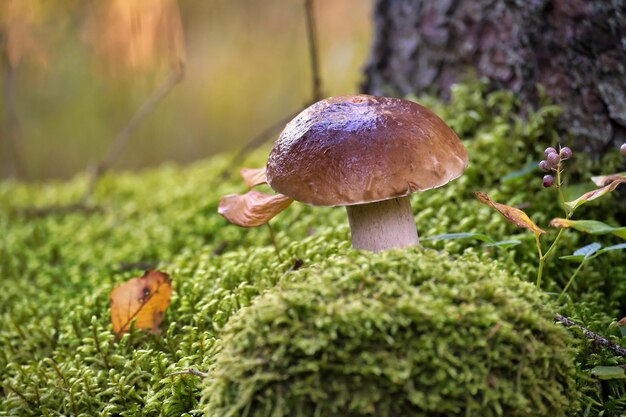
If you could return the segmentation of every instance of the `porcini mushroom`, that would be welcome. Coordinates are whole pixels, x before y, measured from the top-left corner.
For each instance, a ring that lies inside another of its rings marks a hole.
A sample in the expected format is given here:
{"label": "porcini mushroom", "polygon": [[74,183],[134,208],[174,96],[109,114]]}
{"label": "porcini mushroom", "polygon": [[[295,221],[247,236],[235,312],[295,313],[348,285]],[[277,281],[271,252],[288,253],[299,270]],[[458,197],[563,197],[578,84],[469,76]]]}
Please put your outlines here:
{"label": "porcini mushroom", "polygon": [[418,235],[408,195],[412,193],[439,187],[460,176],[467,165],[467,152],[456,134],[435,114],[419,104],[406,100],[365,95],[330,97],[311,105],[288,123],[270,153],[266,168],[267,182],[277,192],[307,204],[322,206],[346,206],[354,248],[377,251],[419,244]]}

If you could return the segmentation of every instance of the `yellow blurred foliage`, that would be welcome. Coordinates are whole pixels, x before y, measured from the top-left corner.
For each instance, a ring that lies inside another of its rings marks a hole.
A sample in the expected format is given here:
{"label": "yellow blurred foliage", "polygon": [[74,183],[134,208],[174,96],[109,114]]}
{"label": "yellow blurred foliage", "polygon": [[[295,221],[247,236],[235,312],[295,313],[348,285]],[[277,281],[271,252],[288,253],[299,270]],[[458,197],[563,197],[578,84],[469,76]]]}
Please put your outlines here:
{"label": "yellow blurred foliage", "polygon": [[137,71],[154,69],[163,66],[177,66],[186,59],[184,31],[177,0],[111,0],[102,2],[96,2],[92,6],[83,31],[84,38],[90,45],[97,61],[96,68],[108,75],[122,76]]}
{"label": "yellow blurred foliage", "polygon": [[3,0],[0,4],[0,21],[5,40],[4,46],[8,64],[12,67],[17,67],[24,57],[46,68],[48,61],[48,55],[46,49],[37,33],[37,26],[41,19],[41,0]]}

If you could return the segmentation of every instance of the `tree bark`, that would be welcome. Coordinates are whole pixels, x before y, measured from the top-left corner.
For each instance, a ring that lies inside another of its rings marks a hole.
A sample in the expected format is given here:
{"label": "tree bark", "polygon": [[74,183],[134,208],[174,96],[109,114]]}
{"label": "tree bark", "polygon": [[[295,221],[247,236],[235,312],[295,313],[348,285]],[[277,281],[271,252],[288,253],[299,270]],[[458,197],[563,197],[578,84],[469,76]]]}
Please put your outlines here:
{"label": "tree bark", "polygon": [[612,150],[626,140],[626,0],[436,0],[376,0],[374,11],[375,35],[369,62],[365,70],[366,79],[362,87],[364,92],[380,95],[401,95],[429,92],[448,99],[450,84],[462,81],[470,74],[487,78],[494,88],[513,90],[525,106],[537,106],[539,102],[538,84],[542,85],[549,98],[564,109],[559,123],[561,131],[571,136],[577,149],[599,154]]}

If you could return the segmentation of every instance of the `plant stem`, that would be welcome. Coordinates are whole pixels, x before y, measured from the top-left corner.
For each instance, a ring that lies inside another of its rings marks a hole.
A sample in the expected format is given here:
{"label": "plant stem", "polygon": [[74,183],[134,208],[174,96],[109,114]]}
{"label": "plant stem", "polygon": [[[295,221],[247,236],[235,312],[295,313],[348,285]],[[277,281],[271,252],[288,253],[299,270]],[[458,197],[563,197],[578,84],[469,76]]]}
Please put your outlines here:
{"label": "plant stem", "polygon": [[575,278],[586,262],[586,259],[584,259],[572,275],[568,282],[560,294],[557,300],[557,304],[565,294],[573,282]]}
{"label": "plant stem", "polygon": [[305,0],[305,10],[307,34],[311,68],[313,102],[321,100],[323,94],[322,92],[320,70],[318,49],[317,42],[316,22],[315,18],[313,0]]}
{"label": "plant stem", "polygon": [[539,233],[535,233],[535,239],[539,257],[539,264],[537,276],[536,286],[540,289],[541,287],[542,276],[545,257],[544,259],[542,252],[540,240],[540,235]]}
{"label": "plant stem", "polygon": [[284,261],[283,260],[280,254],[280,249],[276,239],[275,234],[272,227],[271,226],[268,221],[266,224],[268,228],[270,235],[270,237],[276,252],[276,254],[280,262]]}
{"label": "plant stem", "polygon": [[[561,228],[554,240],[546,252],[542,255],[540,242],[538,233],[535,235],[539,256],[539,262],[537,278],[537,287],[541,289],[541,282],[545,261],[551,254],[556,247],[562,236],[564,228]],[[568,210],[565,205],[565,201],[562,189],[561,166],[562,160],[561,162],[560,158],[556,170],[557,180],[556,185],[559,195],[559,201],[566,214],[566,219],[569,220],[573,214],[574,210]]]}
{"label": "plant stem", "polygon": [[562,207],[565,211],[566,215],[570,213],[568,211],[565,207],[565,201],[564,196],[562,191],[561,172],[561,164],[562,162],[559,157],[559,162],[558,162],[556,171],[557,175],[557,189],[559,193],[559,197],[560,203]]}

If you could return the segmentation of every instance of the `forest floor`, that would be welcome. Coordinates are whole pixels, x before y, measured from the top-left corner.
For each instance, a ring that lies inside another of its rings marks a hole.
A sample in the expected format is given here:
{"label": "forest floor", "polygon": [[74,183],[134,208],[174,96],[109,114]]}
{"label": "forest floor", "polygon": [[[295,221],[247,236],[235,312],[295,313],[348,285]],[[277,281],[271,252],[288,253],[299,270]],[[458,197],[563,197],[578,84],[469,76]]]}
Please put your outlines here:
{"label": "forest floor", "polygon": [[[353,257],[345,209],[310,207],[296,202],[271,222],[282,252],[278,259],[266,227],[245,229],[229,224],[217,213],[217,202],[222,195],[245,192],[246,187],[226,154],[183,167],[168,165],[138,173],[109,173],[100,180],[86,207],[67,209],[81,199],[88,177],[80,174],[70,181],[29,184],[7,181],[0,183],[0,379],[4,382],[0,394],[0,415],[203,415],[202,397],[203,377],[170,374],[190,368],[206,373],[213,363],[215,347],[229,318],[297,269],[306,269],[332,258]],[[506,222],[501,216],[474,199],[473,192],[481,190],[503,203],[523,206],[536,223],[545,228],[551,218],[561,215],[555,191],[542,188],[540,171],[525,168],[541,159],[544,147],[555,145],[554,121],[559,111],[548,105],[522,120],[514,116],[515,99],[505,93],[486,94],[474,86],[458,87],[451,103],[444,105],[424,98],[457,132],[468,148],[470,163],[464,176],[444,187],[411,196],[420,238],[446,233],[479,232],[498,240],[517,239],[522,243],[510,248],[485,247],[477,240],[423,241],[423,246],[457,256],[473,256],[487,263],[496,260],[500,269],[524,281],[535,282],[537,262],[533,236]],[[615,322],[626,313],[626,269],[622,254],[608,254],[583,269],[564,304],[553,308],[591,329],[624,344]],[[114,286],[148,269],[158,269],[172,276],[174,290],[160,336],[134,330],[117,341],[112,331],[109,310],[109,293]],[[594,366],[624,364],[624,360],[575,334],[576,364],[579,371],[578,386],[582,398],[579,415],[620,415],[626,412],[626,394],[622,380],[600,383],[588,377]],[[577,265],[555,259],[546,266],[542,290],[558,295]],[[611,196],[582,210],[581,215],[611,223],[624,212]],[[587,178],[600,169],[581,155],[572,163],[572,172],[581,187],[572,186],[573,191],[592,187]],[[592,240],[588,236],[566,231],[558,255],[568,255]],[[245,166],[263,167],[267,148],[249,156]],[[624,242],[615,236],[601,236],[606,245]]]}

